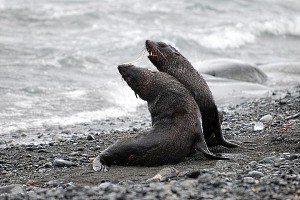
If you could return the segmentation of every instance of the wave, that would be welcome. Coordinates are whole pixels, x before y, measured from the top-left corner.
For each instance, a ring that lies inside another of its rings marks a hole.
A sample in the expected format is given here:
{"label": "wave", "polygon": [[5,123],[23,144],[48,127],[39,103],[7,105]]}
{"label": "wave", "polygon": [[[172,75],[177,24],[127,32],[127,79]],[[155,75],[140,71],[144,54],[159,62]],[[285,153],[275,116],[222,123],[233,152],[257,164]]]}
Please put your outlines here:
{"label": "wave", "polygon": [[[30,116],[26,119],[24,119],[20,122],[13,121],[13,122],[8,121],[4,124],[2,124],[1,131],[1,135],[16,132],[26,132],[30,130],[37,130],[50,128],[55,127],[65,127],[71,125],[85,123],[91,123],[95,121],[126,116],[132,116],[137,110],[138,106],[145,104],[145,101],[136,98],[133,91],[128,87],[124,85],[124,87],[117,82],[113,83],[107,83],[111,89],[99,91],[104,99],[104,102],[100,103],[98,110],[92,110],[88,111],[84,110],[80,111],[69,116],[59,116],[64,113],[57,115],[53,115],[46,118],[30,118]],[[83,90],[77,90],[73,91],[62,93],[62,95],[69,99],[78,99],[86,97],[87,93]],[[18,109],[26,109],[31,108],[33,102],[27,101],[18,102]],[[88,97],[92,99],[99,97],[94,96],[95,97]],[[97,107],[96,105],[92,106],[96,109]],[[2,117],[5,117],[4,112]],[[78,109],[80,109],[80,103],[79,105]],[[9,115],[8,118],[13,116]]]}
{"label": "wave", "polygon": [[2,128],[2,133],[19,132],[25,132],[29,130],[36,130],[42,128],[46,128],[58,126],[63,127],[70,125],[84,123],[90,123],[95,120],[100,120],[115,117],[120,117],[128,114],[121,109],[115,108],[108,108],[103,110],[82,112],[66,117],[60,117],[56,116],[49,119],[43,119],[29,120],[25,122],[16,123],[16,124],[5,127]]}
{"label": "wave", "polygon": [[71,125],[86,123],[91,123],[94,121],[103,120],[105,119],[121,117],[126,116],[131,116],[134,109],[132,109],[132,112],[128,112],[127,108],[110,107],[105,109],[93,111],[88,111],[80,112],[70,116],[64,117],[54,116],[48,119],[39,119],[29,120],[9,125],[1,128],[1,135],[10,133],[15,132],[26,132],[30,130],[36,130],[45,129],[53,127],[65,127]]}
{"label": "wave", "polygon": [[272,20],[260,21],[256,21],[248,24],[244,24],[240,23],[234,25],[228,26],[216,27],[209,29],[203,30],[199,37],[199,32],[195,34],[189,36],[194,40],[198,41],[200,45],[209,48],[222,49],[239,48],[247,44],[255,43],[257,39],[261,36],[265,34],[276,36],[288,35],[295,36],[300,36],[300,16],[290,18],[281,18]]}

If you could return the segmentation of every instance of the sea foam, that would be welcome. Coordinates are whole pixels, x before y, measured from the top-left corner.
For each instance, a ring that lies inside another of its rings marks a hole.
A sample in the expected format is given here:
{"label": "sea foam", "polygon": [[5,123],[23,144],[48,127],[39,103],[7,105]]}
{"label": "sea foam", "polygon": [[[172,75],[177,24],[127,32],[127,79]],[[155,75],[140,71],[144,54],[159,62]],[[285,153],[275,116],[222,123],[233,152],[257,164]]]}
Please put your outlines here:
{"label": "sea foam", "polygon": [[208,48],[222,49],[235,48],[240,48],[240,47],[250,43],[254,43],[257,39],[257,38],[263,34],[270,34],[275,36],[286,35],[300,36],[300,17],[288,18],[282,18],[284,17],[278,19],[261,21],[254,21],[248,24],[238,23],[230,26],[228,25],[226,26],[216,27],[209,29],[205,29],[202,34],[192,36],[194,40],[198,41],[200,45],[204,46]]}

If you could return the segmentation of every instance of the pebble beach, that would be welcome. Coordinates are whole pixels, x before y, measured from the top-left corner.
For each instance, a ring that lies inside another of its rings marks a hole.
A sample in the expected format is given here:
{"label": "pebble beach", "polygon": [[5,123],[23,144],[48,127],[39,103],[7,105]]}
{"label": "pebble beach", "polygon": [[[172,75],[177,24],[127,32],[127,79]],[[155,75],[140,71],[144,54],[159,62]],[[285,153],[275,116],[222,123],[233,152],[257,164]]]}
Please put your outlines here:
{"label": "pebble beach", "polygon": [[[273,91],[271,95],[265,98],[253,99],[234,106],[223,107],[224,115],[222,127],[225,137],[239,142],[240,147],[235,149],[220,147],[210,148],[212,152],[227,155],[231,159],[218,161],[206,159],[200,152],[190,156],[184,161],[175,165],[169,165],[154,167],[124,166],[112,166],[108,172],[93,172],[91,161],[105,148],[127,134],[137,134],[149,124],[146,108],[141,107],[141,115],[139,123],[133,122],[128,130],[118,131],[120,130],[101,131],[99,124],[82,124],[67,130],[60,130],[70,134],[80,130],[86,133],[86,136],[63,139],[45,144],[8,145],[0,152],[0,199],[154,199],[294,199],[300,199],[300,109],[300,86],[289,89]],[[131,118],[123,119],[119,118],[105,123],[116,124]],[[263,127],[258,126],[262,123]]]}

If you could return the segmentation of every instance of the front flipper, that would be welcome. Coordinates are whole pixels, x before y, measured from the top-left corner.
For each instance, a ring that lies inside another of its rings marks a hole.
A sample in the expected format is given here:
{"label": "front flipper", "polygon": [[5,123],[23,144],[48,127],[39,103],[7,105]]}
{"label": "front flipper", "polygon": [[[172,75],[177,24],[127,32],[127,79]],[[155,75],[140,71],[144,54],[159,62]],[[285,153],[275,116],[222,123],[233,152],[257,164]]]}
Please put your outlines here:
{"label": "front flipper", "polygon": [[195,145],[196,150],[197,150],[201,151],[204,155],[206,157],[210,159],[219,160],[227,160],[230,158],[218,156],[210,152],[205,141],[204,135],[203,134],[203,130],[201,120],[201,119],[199,116],[196,126],[196,133],[198,134],[198,138],[199,138]]}
{"label": "front flipper", "polygon": [[94,159],[93,164],[93,170],[96,171],[101,171],[105,172],[109,171],[109,166],[105,165],[103,161],[103,159],[102,161],[100,155],[99,155]]}

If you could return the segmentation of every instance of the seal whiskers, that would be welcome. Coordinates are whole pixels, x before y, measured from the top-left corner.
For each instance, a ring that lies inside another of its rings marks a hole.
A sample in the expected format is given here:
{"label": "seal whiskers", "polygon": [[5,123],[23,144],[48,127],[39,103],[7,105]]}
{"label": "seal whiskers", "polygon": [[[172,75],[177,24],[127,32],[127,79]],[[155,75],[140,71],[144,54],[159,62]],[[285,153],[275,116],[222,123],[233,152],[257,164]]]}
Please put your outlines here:
{"label": "seal whiskers", "polygon": [[139,55],[135,60],[126,62],[122,64],[133,64],[141,59],[144,54],[145,56],[146,50],[147,52],[146,48],[143,48],[140,54]]}

